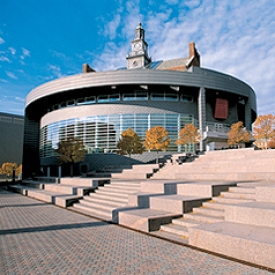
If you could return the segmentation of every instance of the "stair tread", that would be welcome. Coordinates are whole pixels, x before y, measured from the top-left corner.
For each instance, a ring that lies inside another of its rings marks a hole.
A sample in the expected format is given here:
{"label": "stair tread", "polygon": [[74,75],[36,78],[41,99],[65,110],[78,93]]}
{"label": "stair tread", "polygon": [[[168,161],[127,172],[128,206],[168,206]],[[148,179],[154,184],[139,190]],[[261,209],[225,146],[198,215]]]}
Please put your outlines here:
{"label": "stair tread", "polygon": [[163,216],[169,216],[173,215],[177,216],[182,214],[176,213],[174,213],[161,210],[146,208],[138,208],[136,209],[130,210],[123,213],[127,213],[135,216],[151,218]]}
{"label": "stair tread", "polygon": [[34,191],[36,193],[49,195],[63,197],[82,197],[82,196],[70,194],[68,193],[63,193],[47,190],[41,189],[37,189],[35,188],[29,191]]}
{"label": "stair tread", "polygon": [[91,198],[89,197],[91,196],[85,196],[84,195],[83,200],[95,203],[107,204],[111,206],[114,206],[125,205],[125,203],[120,201],[111,201],[106,199],[100,198],[95,198],[97,197]]}
{"label": "stair tread", "polygon": [[202,207],[198,208],[193,208],[193,213],[199,213],[204,215],[215,216],[223,216],[224,214],[224,210],[220,209],[211,208],[205,207]]}
{"label": "stair tread", "polygon": [[75,203],[71,209],[79,209],[88,213],[91,215],[101,219],[108,220],[112,220],[112,216],[110,212],[94,209],[90,208],[80,204],[76,203],[76,205]]}
{"label": "stair tread", "polygon": [[187,217],[182,217],[184,218],[174,219],[173,219],[172,223],[175,224],[182,226],[189,227],[197,226],[205,223],[203,222],[202,222],[186,218]]}
{"label": "stair tread", "polygon": [[91,198],[94,197],[99,198],[103,198],[113,201],[128,201],[128,196],[126,197],[115,196],[108,194],[97,193],[93,193],[89,195]]}
{"label": "stair tread", "polygon": [[125,206],[125,204],[121,205],[117,206],[119,205],[102,204],[97,203],[99,202],[95,202],[84,200],[79,200],[80,204],[85,205],[92,208],[103,209],[105,209],[111,211],[114,209],[119,208]]}
{"label": "stair tread", "polygon": [[207,222],[211,222],[211,223],[213,222],[224,221],[224,220],[223,216],[213,216],[197,213],[191,213],[189,214],[184,214],[184,217],[190,219],[190,220],[192,219],[201,221],[207,223]]}
{"label": "stair tread", "polygon": [[114,196],[114,195],[118,197],[128,197],[129,193],[125,193],[113,192],[106,190],[96,190],[95,193],[97,194],[101,194],[105,195],[108,194]]}
{"label": "stair tread", "polygon": [[239,198],[219,197],[213,197],[212,200],[214,202],[218,202],[226,204],[231,204],[244,203],[254,201],[253,199],[247,199]]}
{"label": "stair tread", "polygon": [[176,234],[182,236],[186,236],[187,238],[188,234],[188,229],[186,227],[171,223],[172,224],[169,224],[161,225],[160,230],[165,231]]}

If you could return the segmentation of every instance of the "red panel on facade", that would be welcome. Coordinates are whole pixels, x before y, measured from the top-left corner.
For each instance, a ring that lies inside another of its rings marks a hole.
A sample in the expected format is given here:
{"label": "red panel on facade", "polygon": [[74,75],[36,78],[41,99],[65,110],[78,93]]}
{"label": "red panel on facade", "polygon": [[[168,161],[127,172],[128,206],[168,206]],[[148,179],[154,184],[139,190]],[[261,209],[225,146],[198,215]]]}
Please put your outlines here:
{"label": "red panel on facade", "polygon": [[214,118],[219,119],[227,119],[228,117],[228,100],[219,98],[216,98],[216,102]]}

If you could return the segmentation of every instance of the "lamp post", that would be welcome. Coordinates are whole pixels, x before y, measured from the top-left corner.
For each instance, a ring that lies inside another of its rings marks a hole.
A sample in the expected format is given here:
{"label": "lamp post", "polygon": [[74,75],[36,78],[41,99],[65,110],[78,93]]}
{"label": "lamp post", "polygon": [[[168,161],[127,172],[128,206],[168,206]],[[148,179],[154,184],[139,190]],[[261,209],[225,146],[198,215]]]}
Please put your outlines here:
{"label": "lamp post", "polygon": [[73,177],[73,169],[74,157],[73,159],[74,155],[72,152],[71,157],[70,170],[70,177]]}
{"label": "lamp post", "polygon": [[14,184],[15,180],[15,170],[16,172],[15,166],[13,166],[12,177],[12,181]]}

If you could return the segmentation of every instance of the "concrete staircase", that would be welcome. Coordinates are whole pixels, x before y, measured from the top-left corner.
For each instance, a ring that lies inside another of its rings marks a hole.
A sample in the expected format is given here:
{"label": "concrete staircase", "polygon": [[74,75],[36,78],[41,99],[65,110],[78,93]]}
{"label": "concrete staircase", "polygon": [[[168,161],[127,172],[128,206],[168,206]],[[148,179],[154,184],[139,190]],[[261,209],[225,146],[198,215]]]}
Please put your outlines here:
{"label": "concrete staircase", "polygon": [[188,229],[189,238],[187,242],[191,245],[241,260],[260,265],[275,270],[275,182],[267,184],[263,183],[255,187],[255,199],[252,201],[248,194],[248,201],[242,203],[225,205],[224,210],[224,220],[216,223],[208,224],[204,224]]}
{"label": "concrete staircase", "polygon": [[78,201],[83,198],[83,196],[92,192],[99,186],[110,182],[110,180],[106,178],[81,178],[75,177],[73,178],[61,178],[60,183],[56,183],[58,180],[54,178],[37,178],[36,180],[28,179],[22,181],[22,184],[18,185],[9,185],[8,189],[14,192],[20,193],[35,199],[54,204],[61,207],[67,207]]}
{"label": "concrete staircase", "polygon": [[11,186],[14,190],[41,200],[47,201],[92,216],[119,224],[154,235],[184,243],[203,249],[269,268],[275,270],[275,150],[261,151],[256,151],[248,149],[209,152],[197,158],[191,163],[176,164],[168,163],[161,169],[153,165],[135,167],[131,170],[126,170],[119,174],[112,174],[112,179],[85,179],[86,183],[79,181],[77,185],[73,181],[77,179],[61,179],[60,184],[45,182],[25,181],[23,186]]}
{"label": "concrete staircase", "polygon": [[78,203],[74,203],[70,209],[79,212],[108,221],[113,221],[115,222],[118,211],[122,210],[128,207],[128,197],[129,195],[140,191],[140,182],[137,180],[130,180],[126,179],[122,180],[116,179],[112,179],[109,185],[105,185],[97,188],[94,192],[88,195],[83,197],[83,199],[79,200]]}
{"label": "concrete staircase", "polygon": [[118,223],[137,230],[148,232],[156,231],[160,229],[161,225],[170,223],[173,219],[182,217],[183,214],[192,211],[193,208],[201,206],[203,202],[210,200],[215,195],[227,190],[230,186],[234,186],[236,182],[210,181],[202,181],[198,182],[194,181],[182,181],[148,180],[141,183],[140,193],[129,195],[128,205],[137,208],[127,209],[118,213]]}
{"label": "concrete staircase", "polygon": [[255,184],[261,185],[263,183],[256,183],[240,183],[235,186],[229,188],[228,192],[221,192],[219,196],[212,197],[212,199],[206,202],[203,202],[201,207],[196,207],[189,213],[184,214],[182,218],[174,220],[172,220],[172,223],[167,225],[162,225],[160,229],[162,231],[158,234],[165,236],[165,233],[170,233],[175,234],[174,239],[180,238],[187,239],[189,238],[188,228],[200,225],[221,222],[225,220],[225,209],[227,206],[240,204],[242,203],[251,202],[255,200]]}
{"label": "concrete staircase", "polygon": [[[146,179],[153,175],[160,168],[160,164],[150,164],[146,165],[133,165],[132,169],[126,169],[122,170],[122,173],[116,173],[112,174],[113,182],[112,187],[108,189],[102,188],[105,185],[111,183],[110,178],[105,178],[101,177],[97,178],[82,178],[78,177],[68,178],[62,178],[58,179],[45,177],[45,178],[39,177],[41,178],[23,180],[21,185],[10,185],[9,190],[43,201],[54,204],[61,207],[68,207],[81,200],[81,203],[74,206],[74,210],[92,212],[97,217],[109,220],[112,215],[113,210],[119,207],[126,206],[127,202],[128,194],[138,191],[139,186],[136,180],[134,184],[132,179],[139,178]],[[120,179],[127,179],[131,184],[127,187],[124,181],[119,182],[115,182],[115,178]],[[88,197],[84,196],[96,191],[97,189],[97,193]],[[96,201],[98,198],[105,199],[105,201]],[[96,197],[93,202],[91,201],[92,197]],[[114,186],[118,187],[115,192]],[[119,184],[123,184],[120,187]]]}
{"label": "concrete staircase", "polygon": [[134,165],[133,164],[132,169],[123,169],[121,173],[113,173],[111,174],[111,178],[116,179],[147,179],[153,176],[153,174],[157,172],[160,169],[161,165],[162,164],[142,164],[140,165]]}
{"label": "concrete staircase", "polygon": [[204,180],[231,180],[235,181],[254,180],[273,180],[275,177],[275,150],[254,150],[249,148],[247,149],[242,149],[226,150],[206,152],[205,155],[201,155],[192,162],[184,163],[180,166],[175,162],[166,164],[160,171],[152,176],[152,179],[157,179]]}

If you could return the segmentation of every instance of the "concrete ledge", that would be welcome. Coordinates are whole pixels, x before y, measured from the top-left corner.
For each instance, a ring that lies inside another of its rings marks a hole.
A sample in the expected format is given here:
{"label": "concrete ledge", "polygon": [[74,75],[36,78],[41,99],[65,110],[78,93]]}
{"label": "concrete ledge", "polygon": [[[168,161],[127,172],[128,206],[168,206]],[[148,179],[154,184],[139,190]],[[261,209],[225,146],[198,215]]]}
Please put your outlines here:
{"label": "concrete ledge", "polygon": [[150,197],[150,208],[181,214],[191,212],[194,207],[199,207],[203,204],[202,203],[208,200],[210,200],[210,198],[204,198],[196,196],[173,195],[172,195],[164,195],[160,196]]}
{"label": "concrete ledge", "polygon": [[83,198],[84,197],[76,195],[68,194],[62,194],[54,192],[51,192],[43,190],[30,190],[29,188],[28,192],[28,196],[35,199],[50,203],[60,206],[65,208],[71,205],[79,200]]}
{"label": "concrete ledge", "polygon": [[136,210],[137,208],[138,207],[124,206],[126,207],[121,207],[113,209],[112,212],[112,222],[118,224],[120,224],[119,216],[119,212],[120,213],[131,210]]}
{"label": "concrete ledge", "polygon": [[119,212],[119,224],[138,230],[145,232],[148,232],[155,231],[159,230],[161,225],[171,223],[174,218],[182,217],[182,215],[178,214],[169,213],[169,212],[151,209],[137,209],[135,210],[131,210],[123,212]]}
{"label": "concrete ledge", "polygon": [[149,208],[150,206],[150,197],[152,197],[162,195],[162,194],[151,193],[147,193],[139,192],[140,193],[136,193],[130,194],[128,196],[128,205],[131,206],[142,208]]}
{"label": "concrete ledge", "polygon": [[132,170],[130,171],[125,172],[127,171],[122,172],[124,173],[118,174],[113,174],[112,172],[111,177],[111,178],[116,179],[146,179],[150,178],[150,176],[154,173],[150,172],[152,173],[137,172],[133,172]]}
{"label": "concrete ledge", "polygon": [[25,186],[19,185],[9,185],[8,184],[7,189],[10,191],[21,194],[22,195],[27,196],[28,194],[28,189],[30,189]]}
{"label": "concrete ledge", "polygon": [[[41,182],[33,180],[23,180],[22,183],[23,185],[28,186],[34,188],[40,189],[44,189],[44,182]],[[48,184],[54,184],[54,182],[48,182]]]}
{"label": "concrete ledge", "polygon": [[274,228],[274,234],[275,232],[275,203],[265,202],[260,202],[252,201],[254,202],[249,202],[236,205],[229,205],[224,207],[225,213],[225,221],[231,222],[235,222],[245,224],[262,226]]}
{"label": "concrete ledge", "polygon": [[177,192],[177,185],[184,184],[186,184],[186,182],[182,181],[178,181],[160,180],[154,180],[150,181],[145,181],[140,183],[140,188],[141,192],[149,193],[168,194],[176,194]]}
{"label": "concrete ledge", "polygon": [[57,195],[52,197],[52,200],[54,204],[64,208],[66,208],[72,205],[76,202],[77,202],[84,197],[76,195],[75,195]]}
{"label": "concrete ledge", "polygon": [[94,191],[96,188],[97,187],[89,186],[77,186],[61,184],[45,184],[44,186],[44,190],[60,193],[67,194],[77,195],[81,196],[89,194],[89,193]]}
{"label": "concrete ledge", "polygon": [[60,178],[60,184],[64,184],[78,186],[90,186],[95,187],[102,186],[105,184],[109,184],[110,182],[110,178],[78,178],[74,177],[76,178]]}
{"label": "concrete ledge", "polygon": [[221,222],[219,223],[202,225],[202,226],[188,228],[189,236],[189,244],[193,246],[217,253],[237,259],[270,268],[275,269],[275,230],[270,228],[227,222]]}
{"label": "concrete ledge", "polygon": [[274,180],[275,176],[275,172],[226,172],[221,173],[217,172],[218,173],[210,172],[199,172],[195,170],[192,172],[187,172],[175,173],[174,178],[180,180],[180,179],[189,180],[221,180],[234,181],[257,180],[270,181]]}
{"label": "concrete ledge", "polygon": [[260,186],[256,187],[255,197],[256,201],[267,202],[271,202],[275,203],[275,185],[271,185],[273,186]]}
{"label": "concrete ledge", "polygon": [[236,186],[236,182],[229,182],[223,181],[225,182],[219,181],[204,181],[198,182],[194,181],[196,182],[190,182],[182,185],[178,185],[177,188],[177,193],[180,194],[188,196],[194,196],[209,197],[218,196],[221,192],[226,191],[228,190],[230,186]]}

